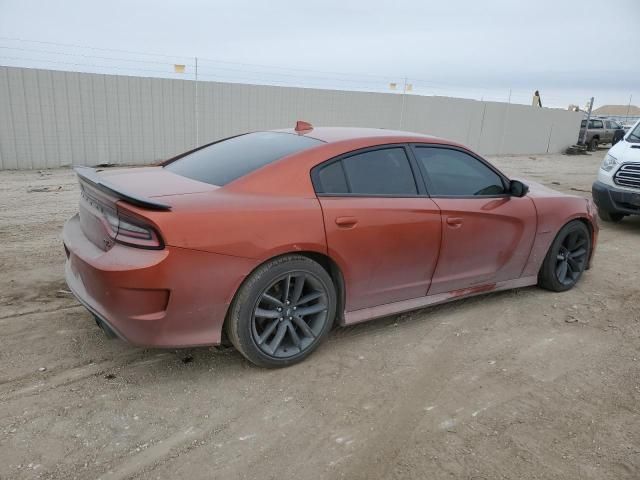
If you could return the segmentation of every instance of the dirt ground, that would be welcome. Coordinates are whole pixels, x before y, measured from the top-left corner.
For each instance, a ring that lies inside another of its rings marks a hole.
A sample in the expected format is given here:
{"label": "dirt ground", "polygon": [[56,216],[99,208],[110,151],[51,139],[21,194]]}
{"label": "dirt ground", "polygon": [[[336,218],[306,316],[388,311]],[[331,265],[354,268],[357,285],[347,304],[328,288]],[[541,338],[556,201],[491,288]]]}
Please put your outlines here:
{"label": "dirt ground", "polygon": [[[289,479],[639,479],[640,470],[640,217],[628,218],[618,225],[603,224],[594,265],[573,291],[555,294],[534,287],[488,295],[334,331],[329,340],[306,363],[274,372],[253,367],[232,349],[155,350],[134,348],[116,340],[107,340],[84,309],[68,294],[63,278],[64,253],[60,239],[62,224],[77,210],[78,190],[70,169],[35,172],[0,172],[0,478],[111,479]],[[493,159],[506,173],[526,177],[566,192],[587,196],[605,150],[589,156],[537,155]]]}

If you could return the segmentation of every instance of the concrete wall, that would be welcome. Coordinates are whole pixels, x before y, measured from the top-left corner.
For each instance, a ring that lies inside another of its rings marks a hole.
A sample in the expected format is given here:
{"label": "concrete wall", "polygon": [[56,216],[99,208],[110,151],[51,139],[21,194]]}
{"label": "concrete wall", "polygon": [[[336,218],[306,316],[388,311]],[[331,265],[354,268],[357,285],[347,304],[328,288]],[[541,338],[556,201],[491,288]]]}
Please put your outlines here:
{"label": "concrete wall", "polygon": [[568,111],[453,98],[311,89],[208,82],[197,82],[198,112],[196,116],[196,85],[195,81],[79,73],[7,67],[0,67],[0,169],[52,168],[66,165],[127,164],[142,164],[155,162],[207,142],[246,131],[294,126],[296,119],[303,119],[316,125],[363,126],[405,130],[432,134],[458,141],[483,154],[505,154],[559,152],[576,141],[582,114]]}

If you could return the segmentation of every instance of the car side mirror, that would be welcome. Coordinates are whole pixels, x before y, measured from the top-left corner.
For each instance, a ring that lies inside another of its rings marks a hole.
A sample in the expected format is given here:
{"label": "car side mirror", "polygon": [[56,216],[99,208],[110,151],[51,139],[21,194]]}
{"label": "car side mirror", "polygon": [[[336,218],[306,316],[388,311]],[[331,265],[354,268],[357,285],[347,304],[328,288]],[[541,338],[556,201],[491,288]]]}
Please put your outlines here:
{"label": "car side mirror", "polygon": [[520,181],[516,180],[511,180],[509,187],[509,194],[516,197],[524,197],[529,191],[529,186]]}

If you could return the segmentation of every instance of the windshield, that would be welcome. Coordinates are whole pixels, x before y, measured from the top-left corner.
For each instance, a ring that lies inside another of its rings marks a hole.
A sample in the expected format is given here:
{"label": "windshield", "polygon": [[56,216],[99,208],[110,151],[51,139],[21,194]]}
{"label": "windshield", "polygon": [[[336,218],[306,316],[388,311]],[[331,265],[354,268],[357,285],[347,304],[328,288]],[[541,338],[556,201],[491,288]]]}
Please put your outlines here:
{"label": "windshield", "polygon": [[627,134],[626,141],[632,143],[640,143],[640,122],[638,122],[634,128]]}
{"label": "windshield", "polygon": [[229,138],[197,150],[168,164],[164,168],[176,174],[213,185],[222,186],[232,181],[285,156],[316,146],[324,142],[310,137],[279,132],[256,132]]}

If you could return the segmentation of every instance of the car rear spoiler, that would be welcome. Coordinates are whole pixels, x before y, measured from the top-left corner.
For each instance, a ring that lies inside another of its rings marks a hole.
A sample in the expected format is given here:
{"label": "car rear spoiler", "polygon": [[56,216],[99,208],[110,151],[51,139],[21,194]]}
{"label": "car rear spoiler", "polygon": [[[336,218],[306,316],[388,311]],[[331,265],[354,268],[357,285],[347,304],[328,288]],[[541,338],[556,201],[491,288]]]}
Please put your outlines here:
{"label": "car rear spoiler", "polygon": [[114,195],[123,200],[136,206],[152,210],[166,211],[171,210],[171,206],[163,203],[157,202],[151,199],[140,196],[124,190],[120,187],[109,182],[99,175],[97,169],[83,166],[74,166],[73,169],[81,180],[106,193]]}

